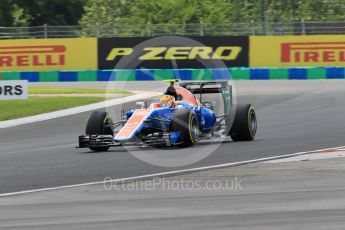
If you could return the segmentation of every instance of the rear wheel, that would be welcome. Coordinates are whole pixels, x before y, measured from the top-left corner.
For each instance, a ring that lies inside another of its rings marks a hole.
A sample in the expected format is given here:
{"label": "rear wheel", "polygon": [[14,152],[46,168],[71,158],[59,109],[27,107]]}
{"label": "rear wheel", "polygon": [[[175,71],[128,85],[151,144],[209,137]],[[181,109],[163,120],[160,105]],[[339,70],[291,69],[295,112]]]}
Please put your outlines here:
{"label": "rear wheel", "polygon": [[[112,119],[109,117],[107,112],[101,111],[94,111],[90,116],[87,123],[86,128],[86,134],[89,135],[114,135],[114,128]],[[103,146],[99,147],[90,147],[89,146],[90,150],[97,151],[106,151],[110,148],[107,146]]]}
{"label": "rear wheel", "polygon": [[171,124],[171,131],[174,132],[180,132],[181,136],[181,144],[178,146],[185,147],[191,146],[197,143],[199,139],[199,125],[198,118],[193,110],[181,109],[179,109],[174,112],[173,118]]}
{"label": "rear wheel", "polygon": [[236,110],[234,121],[229,134],[234,141],[250,141],[254,139],[256,134],[257,128],[257,123],[256,114],[254,108],[249,104],[245,105],[237,105]]}

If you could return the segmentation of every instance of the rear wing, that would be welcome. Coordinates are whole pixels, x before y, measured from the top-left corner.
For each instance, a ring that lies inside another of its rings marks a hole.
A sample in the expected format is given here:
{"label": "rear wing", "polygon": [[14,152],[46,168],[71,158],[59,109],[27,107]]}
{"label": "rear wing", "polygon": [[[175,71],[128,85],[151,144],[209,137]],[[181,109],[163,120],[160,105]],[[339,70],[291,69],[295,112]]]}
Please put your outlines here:
{"label": "rear wing", "polygon": [[181,82],[179,85],[184,88],[185,88],[194,94],[199,94],[200,99],[199,99],[202,104],[202,95],[205,94],[217,94],[217,93],[221,94],[224,102],[224,114],[230,114],[233,102],[232,97],[232,87],[233,86],[229,85],[228,81],[203,81],[199,82]]}
{"label": "rear wing", "polygon": [[206,94],[217,93],[221,93],[223,88],[230,87],[227,81],[204,81],[206,82],[200,81],[202,82],[181,82],[179,85],[182,87],[187,89],[194,94]]}

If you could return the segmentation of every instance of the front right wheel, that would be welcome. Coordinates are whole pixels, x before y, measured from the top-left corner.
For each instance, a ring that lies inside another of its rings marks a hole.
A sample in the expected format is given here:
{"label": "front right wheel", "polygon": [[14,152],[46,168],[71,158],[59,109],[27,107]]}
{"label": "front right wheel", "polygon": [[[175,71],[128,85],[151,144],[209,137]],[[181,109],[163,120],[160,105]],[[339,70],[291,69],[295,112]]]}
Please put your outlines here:
{"label": "front right wheel", "polygon": [[182,147],[186,147],[191,146],[197,143],[199,139],[199,123],[198,118],[193,110],[185,109],[178,109],[173,113],[173,118],[171,124],[171,131],[174,132],[180,132],[180,142],[179,146]]}
{"label": "front right wheel", "polygon": [[249,104],[245,104],[247,105],[237,105],[236,110],[234,121],[229,134],[234,141],[252,141],[255,137],[257,129],[257,123],[256,114],[255,110],[253,106]]}

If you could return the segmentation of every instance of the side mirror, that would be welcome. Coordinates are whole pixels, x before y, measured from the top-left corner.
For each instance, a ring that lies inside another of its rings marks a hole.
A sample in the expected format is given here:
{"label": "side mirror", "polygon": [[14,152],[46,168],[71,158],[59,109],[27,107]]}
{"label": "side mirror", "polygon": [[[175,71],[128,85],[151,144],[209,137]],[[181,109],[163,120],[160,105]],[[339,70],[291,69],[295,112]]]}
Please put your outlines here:
{"label": "side mirror", "polygon": [[135,111],[135,109],[129,109],[127,112],[125,117],[123,118],[126,120],[127,120],[132,116]]}
{"label": "side mirror", "polygon": [[136,102],[136,109],[147,109],[147,105],[146,102]]}
{"label": "side mirror", "polygon": [[207,108],[211,110],[215,109],[214,108],[214,106],[213,102],[204,102],[203,104],[205,108]]}

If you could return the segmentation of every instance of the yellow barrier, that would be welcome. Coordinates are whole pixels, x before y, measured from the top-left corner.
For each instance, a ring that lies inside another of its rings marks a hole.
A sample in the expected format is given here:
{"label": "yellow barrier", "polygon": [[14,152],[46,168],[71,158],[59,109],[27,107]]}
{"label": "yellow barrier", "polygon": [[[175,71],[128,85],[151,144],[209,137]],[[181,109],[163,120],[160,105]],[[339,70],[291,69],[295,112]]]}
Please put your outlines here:
{"label": "yellow barrier", "polygon": [[316,35],[314,36],[256,36],[250,37],[250,67],[304,67],[327,66],[345,66],[345,35]]}
{"label": "yellow barrier", "polygon": [[26,71],[59,70],[92,70],[97,69],[97,38],[70,38],[68,39],[30,39],[8,40],[0,40],[0,71]]}
{"label": "yellow barrier", "polygon": [[[7,40],[0,40],[0,71],[39,71],[62,70],[86,70],[109,69],[113,68],[113,64],[108,66],[102,66],[97,60],[101,54],[106,53],[102,47],[98,51],[98,40],[95,38],[70,38],[66,39],[29,39]],[[249,56],[247,49],[244,53],[242,63],[238,66],[248,66],[248,55],[250,67],[314,67],[345,66],[345,35],[318,35],[312,36],[254,36],[250,37]]]}

